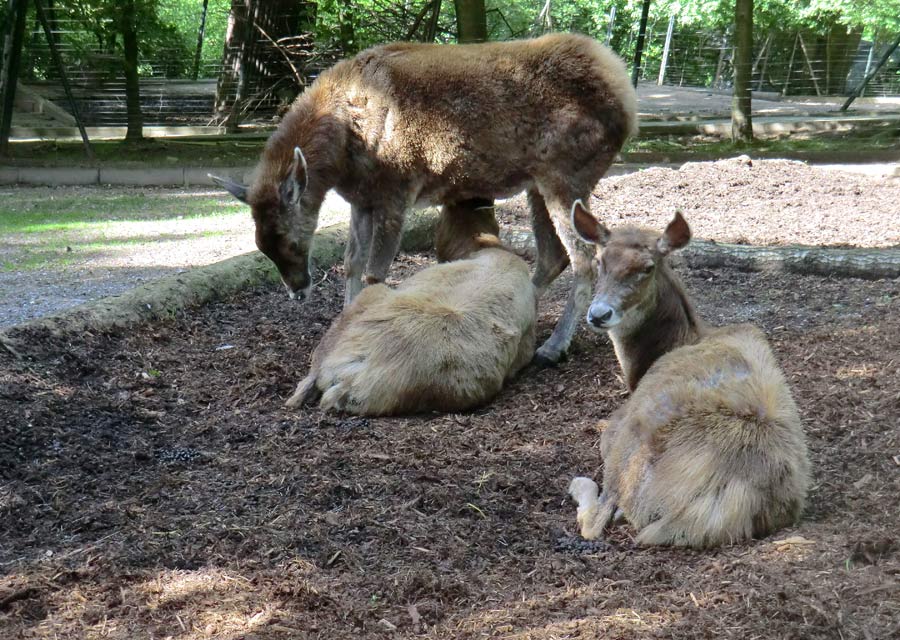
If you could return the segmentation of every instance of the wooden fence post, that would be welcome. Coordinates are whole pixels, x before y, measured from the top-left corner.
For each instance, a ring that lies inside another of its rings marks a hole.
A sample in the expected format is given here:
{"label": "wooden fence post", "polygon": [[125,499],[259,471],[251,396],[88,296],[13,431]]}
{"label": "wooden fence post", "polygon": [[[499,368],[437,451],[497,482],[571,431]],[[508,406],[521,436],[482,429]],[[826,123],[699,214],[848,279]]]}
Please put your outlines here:
{"label": "wooden fence post", "polygon": [[612,4],[609,14],[605,45],[609,46],[612,38],[614,25],[616,14],[616,6]]}
{"label": "wooden fence post", "polygon": [[675,21],[675,14],[670,15],[664,47],[660,69],[657,83],[659,87],[663,84],[668,60]]}

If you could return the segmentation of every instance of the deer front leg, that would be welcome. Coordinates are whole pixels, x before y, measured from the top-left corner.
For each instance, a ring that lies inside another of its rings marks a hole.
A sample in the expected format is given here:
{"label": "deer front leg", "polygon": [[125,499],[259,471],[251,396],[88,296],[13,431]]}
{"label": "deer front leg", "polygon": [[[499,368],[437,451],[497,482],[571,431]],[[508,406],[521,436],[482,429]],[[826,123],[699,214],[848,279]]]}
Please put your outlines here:
{"label": "deer front leg", "polygon": [[[558,363],[565,356],[578,325],[584,316],[590,303],[594,274],[593,252],[589,246],[579,240],[569,221],[571,208],[576,199],[549,198],[545,195],[546,203],[558,237],[567,252],[573,268],[573,281],[564,311],[551,336],[536,352],[535,360],[538,364],[551,365]],[[586,195],[581,201],[587,202]]]}
{"label": "deer front leg", "polygon": [[372,210],[352,205],[349,237],[345,252],[344,264],[345,272],[345,287],[344,308],[348,307],[361,290],[363,286],[362,275],[369,259],[373,237]]}
{"label": "deer front leg", "polygon": [[405,215],[405,209],[399,208],[386,211],[377,209],[373,211],[372,221],[373,227],[372,242],[364,277],[365,285],[383,282],[386,278],[390,267],[399,249],[402,236],[402,228]]}

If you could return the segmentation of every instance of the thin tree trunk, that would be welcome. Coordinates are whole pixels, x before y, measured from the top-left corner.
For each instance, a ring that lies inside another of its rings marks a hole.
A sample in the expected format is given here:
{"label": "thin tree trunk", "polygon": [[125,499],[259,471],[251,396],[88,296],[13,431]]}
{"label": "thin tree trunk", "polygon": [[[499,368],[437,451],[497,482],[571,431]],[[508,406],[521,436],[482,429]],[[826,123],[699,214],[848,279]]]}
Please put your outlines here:
{"label": "thin tree trunk", "polygon": [[442,3],[442,0],[434,0],[432,13],[426,27],[422,40],[423,42],[428,43],[433,42],[436,36]]}
{"label": "thin tree trunk", "polygon": [[140,99],[140,90],[138,70],[138,44],[134,13],[136,8],[134,0],[126,0],[120,3],[121,11],[121,30],[123,38],[124,58],[123,64],[125,77],[127,120],[127,129],[125,141],[129,143],[135,143],[143,140],[142,130],[143,126]]}
{"label": "thin tree trunk", "polygon": [[66,96],[69,101],[71,110],[81,136],[86,155],[91,160],[96,159],[92,149],[75,100],[55,41],[52,32],[49,20],[41,0],[35,0],[36,17],[45,32],[53,63],[57,68]]}
{"label": "thin tree trunk", "polygon": [[224,125],[227,134],[237,133],[240,122],[240,115],[241,105],[246,96],[249,83],[251,53],[253,49],[253,39],[255,35],[254,25],[256,18],[257,4],[250,0],[246,0],[244,17],[243,22],[239,22],[237,28],[242,30],[240,55],[239,53],[237,64],[237,75],[234,98],[228,110]]}
{"label": "thin tree trunk", "polygon": [[740,140],[747,142],[752,141],[753,137],[751,113],[751,82],[753,19],[753,0],[735,0],[735,36],[734,71],[734,81],[732,107],[732,141],[736,142]]}
{"label": "thin tree trunk", "polygon": [[341,47],[345,57],[356,53],[358,48],[356,44],[355,29],[353,21],[354,13],[350,0],[339,0],[338,7],[338,16]]}
{"label": "thin tree trunk", "polygon": [[192,77],[195,81],[198,79],[201,59],[202,50],[204,39],[208,5],[209,0],[203,0],[202,10],[200,20],[200,24],[198,32],[198,37],[192,73]]}
{"label": "thin tree trunk", "polygon": [[454,0],[457,19],[457,39],[459,43],[483,42],[487,40],[487,32],[485,0]]}
{"label": "thin tree trunk", "polygon": [[652,0],[644,0],[643,3],[638,35],[635,51],[632,76],[632,85],[637,88],[641,67],[641,62],[643,51],[650,5]]}
{"label": "thin tree trunk", "polygon": [[2,60],[0,67],[0,116],[0,156],[7,156],[16,88],[17,84],[26,24],[27,0],[11,0],[8,13],[9,19],[9,29],[5,36]]}

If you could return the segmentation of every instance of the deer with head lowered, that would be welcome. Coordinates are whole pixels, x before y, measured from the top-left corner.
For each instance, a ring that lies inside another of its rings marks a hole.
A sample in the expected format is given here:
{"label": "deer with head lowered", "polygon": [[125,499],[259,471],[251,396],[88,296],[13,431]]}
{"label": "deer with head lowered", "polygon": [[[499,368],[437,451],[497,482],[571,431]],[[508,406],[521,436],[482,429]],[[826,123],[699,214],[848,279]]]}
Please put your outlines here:
{"label": "deer with head lowered", "polygon": [[578,520],[584,538],[599,538],[619,511],[637,530],[637,543],[709,547],[761,537],[796,521],[802,509],[809,481],[809,461],[800,416],[785,379],[761,330],[748,324],[712,328],[699,319],[677,276],[667,264],[666,255],[688,244],[692,232],[679,212],[662,234],[629,226],[609,231],[577,202],[572,210],[573,226],[585,241],[597,246],[597,285],[586,319],[591,328],[609,333],[632,396],[610,417],[602,430],[603,489],[598,498],[598,484],[585,477],[573,479],[569,492],[578,504]]}
{"label": "deer with head lowered", "polygon": [[383,282],[398,249],[405,213],[410,207],[428,204],[456,205],[528,192],[538,255],[533,281],[540,294],[571,262],[575,277],[565,310],[549,340],[538,351],[537,360],[556,363],[568,348],[578,320],[589,304],[592,271],[590,250],[578,240],[569,223],[569,210],[576,199],[586,199],[636,126],[636,97],[622,61],[606,48],[585,36],[553,34],[531,40],[461,45],[398,43],[371,48],[323,73],[295,102],[265,146],[251,186],[220,179],[215,181],[252,208],[258,248],[275,263],[292,298],[306,298],[310,288],[310,247],[324,196],[333,189],[351,204],[350,235],[345,254],[345,308],[365,285]]}

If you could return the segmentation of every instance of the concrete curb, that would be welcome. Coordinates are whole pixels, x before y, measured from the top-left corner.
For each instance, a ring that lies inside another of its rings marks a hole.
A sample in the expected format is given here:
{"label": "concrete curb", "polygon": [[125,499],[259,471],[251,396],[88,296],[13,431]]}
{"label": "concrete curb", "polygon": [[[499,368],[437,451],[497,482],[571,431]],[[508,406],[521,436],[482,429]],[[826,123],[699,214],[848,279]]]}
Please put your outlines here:
{"label": "concrete curb", "polygon": [[[16,353],[26,349],[30,336],[35,334],[60,336],[71,335],[87,331],[98,332],[129,328],[155,321],[171,318],[179,312],[230,296],[242,290],[267,282],[278,282],[278,275],[272,263],[257,250],[140,286],[120,295],[93,301],[53,314],[16,325],[0,332],[0,345],[5,345]],[[407,217],[401,249],[408,252],[421,251],[431,248],[438,217],[438,209],[431,208],[413,212]],[[313,248],[313,261],[319,268],[329,268],[341,259],[349,230],[348,222],[342,222],[317,231]]]}
{"label": "concrete curb", "polygon": [[[251,181],[254,167],[235,167],[201,168],[196,167],[139,169],[135,168],[71,168],[15,167],[0,167],[0,185],[57,186],[95,186],[102,185],[125,186],[167,186],[172,187],[215,186],[208,174],[232,179],[245,184]],[[637,171],[648,166],[662,166],[667,163],[619,163],[611,167],[606,176],[626,175]]]}
{"label": "concrete curb", "polygon": [[[794,132],[813,132],[847,130],[862,127],[869,127],[878,124],[900,123],[900,115],[887,114],[874,116],[870,115],[809,117],[805,116],[765,117],[754,117],[752,121],[754,135],[767,135]],[[731,122],[727,119],[718,119],[714,120],[680,121],[644,121],[640,123],[640,131],[642,135],[684,135],[701,134],[728,137],[731,133]]]}

